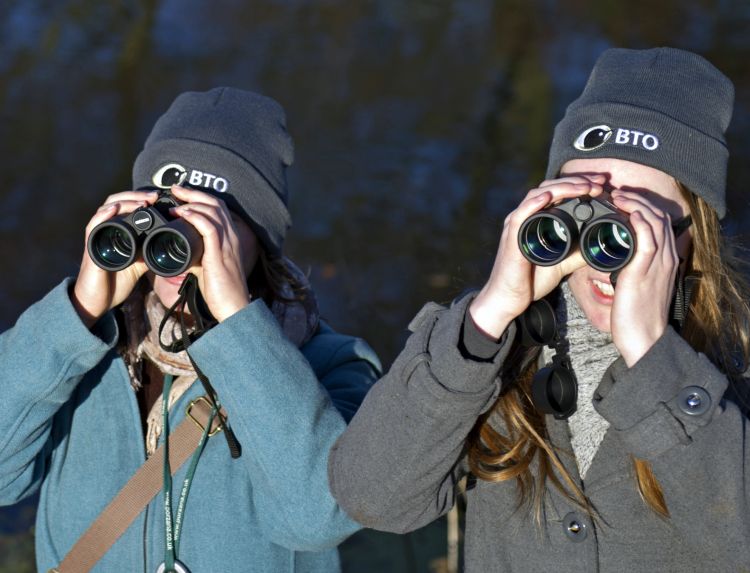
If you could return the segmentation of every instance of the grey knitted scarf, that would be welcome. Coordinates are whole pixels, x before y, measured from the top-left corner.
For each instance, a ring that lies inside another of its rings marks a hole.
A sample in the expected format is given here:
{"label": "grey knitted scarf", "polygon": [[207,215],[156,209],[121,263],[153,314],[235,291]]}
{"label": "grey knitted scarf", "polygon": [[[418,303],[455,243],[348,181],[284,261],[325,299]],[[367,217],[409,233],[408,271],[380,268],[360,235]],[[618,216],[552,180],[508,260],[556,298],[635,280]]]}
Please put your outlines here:
{"label": "grey knitted scarf", "polygon": [[[577,462],[581,479],[584,478],[607,430],[609,423],[594,409],[592,400],[594,392],[598,386],[605,371],[619,356],[610,334],[601,332],[591,325],[575,299],[566,281],[561,284],[562,293],[556,311],[559,334],[563,342],[563,347],[568,355],[578,386],[578,398],[576,411],[568,420],[568,424],[572,446]],[[543,347],[543,359],[551,362],[554,351],[548,347]]]}

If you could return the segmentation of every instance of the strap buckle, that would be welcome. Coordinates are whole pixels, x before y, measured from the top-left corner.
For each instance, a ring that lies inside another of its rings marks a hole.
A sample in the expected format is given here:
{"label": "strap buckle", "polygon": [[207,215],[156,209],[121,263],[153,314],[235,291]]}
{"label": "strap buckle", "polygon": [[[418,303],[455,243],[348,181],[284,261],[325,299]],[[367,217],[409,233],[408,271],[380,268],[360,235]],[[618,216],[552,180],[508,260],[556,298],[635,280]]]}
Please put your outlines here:
{"label": "strap buckle", "polygon": [[[205,429],[205,426],[194,416],[191,411],[193,407],[200,402],[203,402],[210,413],[212,406],[206,396],[200,396],[190,402],[186,409],[186,414],[200,429],[202,433]],[[220,420],[219,421],[215,429],[211,430],[207,436],[211,437],[223,430],[223,425],[220,421],[221,417],[218,411],[214,421]]]}

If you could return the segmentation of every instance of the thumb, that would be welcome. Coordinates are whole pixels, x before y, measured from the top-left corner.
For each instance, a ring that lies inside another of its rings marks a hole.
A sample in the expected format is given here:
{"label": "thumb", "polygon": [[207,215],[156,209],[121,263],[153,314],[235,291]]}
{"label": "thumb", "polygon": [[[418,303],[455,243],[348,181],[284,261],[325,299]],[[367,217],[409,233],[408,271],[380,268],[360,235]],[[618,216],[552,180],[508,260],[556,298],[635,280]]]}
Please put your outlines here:
{"label": "thumb", "polygon": [[586,262],[581,254],[580,250],[576,249],[573,253],[564,259],[558,266],[561,279],[571,274],[578,269],[586,266]]}

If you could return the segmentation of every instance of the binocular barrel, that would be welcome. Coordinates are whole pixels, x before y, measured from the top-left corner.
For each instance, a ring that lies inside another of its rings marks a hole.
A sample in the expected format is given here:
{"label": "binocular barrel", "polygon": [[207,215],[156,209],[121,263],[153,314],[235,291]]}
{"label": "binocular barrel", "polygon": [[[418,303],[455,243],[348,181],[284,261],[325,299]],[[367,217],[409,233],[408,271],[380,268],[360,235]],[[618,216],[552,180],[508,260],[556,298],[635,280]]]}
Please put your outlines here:
{"label": "binocular barrel", "polygon": [[182,219],[169,216],[169,208],[178,204],[170,195],[157,200],[154,206],[143,207],[129,214],[103,222],[91,231],[87,244],[88,254],[99,267],[107,271],[116,272],[124,269],[134,262],[140,249],[145,263],[150,270],[160,276],[169,277],[181,274],[198,261],[202,255],[203,247],[202,239],[196,229]]}
{"label": "binocular barrel", "polygon": [[540,266],[551,266],[557,264],[568,256],[577,241],[584,260],[592,267],[603,272],[614,272],[624,267],[631,259],[635,251],[635,234],[628,221],[627,215],[617,209],[608,201],[587,197],[570,199],[552,207],[543,210],[529,217],[519,229],[518,242],[522,254],[531,262]]}

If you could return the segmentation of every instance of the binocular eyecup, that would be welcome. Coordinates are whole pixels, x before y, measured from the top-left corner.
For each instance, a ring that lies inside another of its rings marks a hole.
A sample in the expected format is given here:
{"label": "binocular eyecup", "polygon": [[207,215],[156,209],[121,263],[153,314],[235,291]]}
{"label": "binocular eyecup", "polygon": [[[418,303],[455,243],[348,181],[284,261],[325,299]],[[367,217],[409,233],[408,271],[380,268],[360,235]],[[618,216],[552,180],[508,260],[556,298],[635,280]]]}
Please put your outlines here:
{"label": "binocular eyecup", "polygon": [[518,232],[518,244],[523,255],[531,262],[540,266],[552,266],[567,258],[577,241],[584,259],[591,267],[604,272],[614,272],[628,264],[634,254],[636,244],[634,231],[628,221],[628,216],[605,199],[584,197],[570,199],[534,214],[525,220]]}
{"label": "binocular eyecup", "polygon": [[97,266],[108,271],[115,272],[125,269],[134,262],[140,249],[145,263],[150,270],[159,276],[170,277],[180,275],[199,260],[203,251],[202,237],[194,227],[185,221],[169,214],[169,209],[180,204],[170,193],[164,191],[153,205],[140,208],[127,215],[115,217],[98,225],[92,231],[87,242],[88,254]]}

